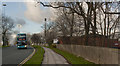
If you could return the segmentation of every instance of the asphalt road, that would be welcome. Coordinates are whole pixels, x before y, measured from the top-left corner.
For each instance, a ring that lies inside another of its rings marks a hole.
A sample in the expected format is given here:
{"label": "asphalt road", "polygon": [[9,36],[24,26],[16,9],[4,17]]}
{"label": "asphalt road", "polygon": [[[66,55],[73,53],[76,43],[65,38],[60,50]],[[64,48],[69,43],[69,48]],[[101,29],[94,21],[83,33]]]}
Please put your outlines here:
{"label": "asphalt road", "polygon": [[8,47],[2,48],[2,62],[3,66],[7,64],[7,65],[10,64],[18,65],[20,63],[26,58],[33,52],[33,48],[29,47],[26,49],[17,49],[17,47],[15,46],[11,46],[13,47]]}

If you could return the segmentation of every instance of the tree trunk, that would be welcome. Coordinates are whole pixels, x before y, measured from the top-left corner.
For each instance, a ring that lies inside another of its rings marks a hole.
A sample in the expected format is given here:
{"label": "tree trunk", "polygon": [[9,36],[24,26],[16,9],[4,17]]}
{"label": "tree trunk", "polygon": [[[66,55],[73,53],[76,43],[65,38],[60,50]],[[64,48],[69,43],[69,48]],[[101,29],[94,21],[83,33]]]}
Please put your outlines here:
{"label": "tree trunk", "polygon": [[94,11],[94,25],[93,30],[93,34],[96,35],[96,4],[95,2],[93,13]]}
{"label": "tree trunk", "polygon": [[7,37],[5,33],[4,32],[2,36],[3,46],[7,46],[8,44],[8,42]]}
{"label": "tree trunk", "polygon": [[94,38],[94,42],[93,43],[95,47],[96,45],[96,28],[97,30],[96,25],[96,6],[97,6],[95,2],[94,8],[94,12],[93,10],[94,14],[94,23],[93,32]]}
{"label": "tree trunk", "polygon": [[73,29],[74,19],[74,13],[72,13],[72,21],[70,31],[70,35],[72,38],[73,33]]}

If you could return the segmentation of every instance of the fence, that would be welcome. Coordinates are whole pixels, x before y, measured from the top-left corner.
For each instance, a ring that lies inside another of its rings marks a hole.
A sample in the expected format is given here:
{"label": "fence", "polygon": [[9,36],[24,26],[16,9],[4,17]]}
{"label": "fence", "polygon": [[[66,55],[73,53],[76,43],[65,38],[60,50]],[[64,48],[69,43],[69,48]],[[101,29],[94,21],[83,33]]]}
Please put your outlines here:
{"label": "fence", "polygon": [[[119,43],[117,39],[109,39],[105,37],[89,37],[88,40],[88,46],[94,46],[107,47],[115,47],[115,43]],[[85,45],[85,37],[60,37],[60,39],[64,45],[65,44],[70,45],[71,44],[84,45]]]}

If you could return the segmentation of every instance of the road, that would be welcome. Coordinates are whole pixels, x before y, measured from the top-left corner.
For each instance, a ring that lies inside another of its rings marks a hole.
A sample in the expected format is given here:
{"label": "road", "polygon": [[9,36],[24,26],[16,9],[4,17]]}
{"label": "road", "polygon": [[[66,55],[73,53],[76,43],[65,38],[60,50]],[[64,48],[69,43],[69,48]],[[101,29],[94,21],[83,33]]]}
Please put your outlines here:
{"label": "road", "polygon": [[[69,63],[66,61],[66,59],[60,55],[56,53],[52,50],[48,48],[43,47],[45,51],[44,58],[42,63],[42,66],[47,66],[49,64],[49,65],[52,64],[51,66],[54,65],[54,66],[58,66],[58,64],[60,65],[61,64],[63,65],[64,64],[64,65],[69,65],[70,66]],[[48,64],[46,65],[46,64]]]}
{"label": "road", "polygon": [[11,46],[13,47],[8,47],[2,48],[2,62],[3,66],[7,64],[12,64],[17,65],[26,58],[33,52],[33,48],[29,47],[27,48],[29,49],[17,49],[17,47],[15,46]]}

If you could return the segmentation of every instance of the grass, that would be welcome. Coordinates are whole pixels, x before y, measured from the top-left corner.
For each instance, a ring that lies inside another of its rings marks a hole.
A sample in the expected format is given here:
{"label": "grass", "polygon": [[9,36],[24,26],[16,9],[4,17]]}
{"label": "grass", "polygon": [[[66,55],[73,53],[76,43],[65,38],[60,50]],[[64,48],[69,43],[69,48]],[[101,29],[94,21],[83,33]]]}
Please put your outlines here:
{"label": "grass", "polygon": [[[78,66],[78,64],[80,64],[84,66],[96,66],[96,64],[88,61],[81,57],[77,57],[77,56],[72,54],[65,51],[60,50],[56,48],[50,47],[47,48],[51,48],[51,49],[59,54],[60,54],[65,57],[63,58],[67,58],[66,59],[69,63],[75,65],[73,66]],[[97,64],[97,66],[98,66],[98,65]]]}
{"label": "grass", "polygon": [[[26,62],[23,66],[30,65],[28,64],[33,65],[33,64],[39,66],[40,66],[40,65],[42,62],[44,54],[44,49],[42,47],[38,46],[33,46],[36,50],[36,51],[32,58]],[[41,51],[41,49],[42,49],[42,50]]]}
{"label": "grass", "polygon": [[9,45],[7,46],[1,46],[2,48],[7,47],[11,47]]}

